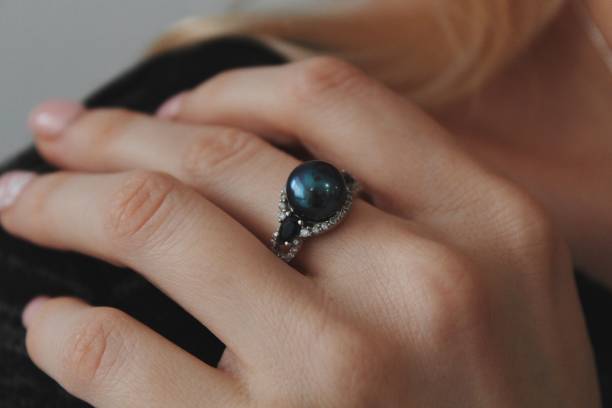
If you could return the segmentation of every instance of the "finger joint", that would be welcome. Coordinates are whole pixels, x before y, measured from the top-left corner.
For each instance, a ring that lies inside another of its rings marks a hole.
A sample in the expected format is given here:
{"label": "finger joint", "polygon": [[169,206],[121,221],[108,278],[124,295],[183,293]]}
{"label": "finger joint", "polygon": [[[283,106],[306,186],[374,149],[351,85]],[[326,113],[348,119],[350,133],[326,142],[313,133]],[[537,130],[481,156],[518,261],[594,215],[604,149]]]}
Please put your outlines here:
{"label": "finger joint", "polygon": [[292,89],[295,96],[300,100],[309,100],[316,99],[320,100],[321,96],[331,92],[346,92],[363,84],[366,79],[366,75],[361,71],[355,67],[339,59],[331,57],[316,57],[297,64],[296,66],[297,72]]}
{"label": "finger joint", "polygon": [[112,242],[116,242],[121,245],[130,244],[143,244],[151,240],[168,219],[176,202],[174,198],[177,192],[178,184],[172,177],[162,174],[143,171],[136,171],[129,174],[111,196],[106,225]]}
{"label": "finger joint", "polygon": [[82,392],[88,389],[109,386],[108,382],[120,377],[118,371],[122,369],[126,359],[130,354],[129,350],[130,346],[126,332],[126,316],[118,310],[109,308],[92,308],[81,317],[69,336],[61,355],[60,372],[60,381],[70,390],[78,390]]}
{"label": "finger joint", "polygon": [[241,130],[220,127],[215,135],[211,135],[209,129],[206,135],[196,137],[194,141],[188,145],[184,153],[182,163],[182,172],[186,180],[191,183],[200,185],[216,181],[218,176],[226,176],[227,169],[243,163],[251,156],[255,155],[262,142],[255,136]]}

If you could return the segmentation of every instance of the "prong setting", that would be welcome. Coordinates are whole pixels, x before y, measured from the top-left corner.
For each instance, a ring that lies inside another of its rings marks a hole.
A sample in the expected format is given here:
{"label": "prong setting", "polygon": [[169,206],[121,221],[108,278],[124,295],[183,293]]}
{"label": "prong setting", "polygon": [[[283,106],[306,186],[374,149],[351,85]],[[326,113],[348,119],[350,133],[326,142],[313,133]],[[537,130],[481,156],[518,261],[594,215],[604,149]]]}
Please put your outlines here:
{"label": "prong setting", "polygon": [[[333,229],[341,223],[350,211],[353,205],[354,197],[359,191],[361,187],[349,174],[343,171],[342,174],[345,181],[347,192],[345,200],[341,208],[331,217],[323,221],[317,222],[308,221],[298,217],[291,207],[287,196],[286,187],[281,191],[279,203],[279,227],[273,235],[271,242],[272,249],[277,256],[287,262],[291,262],[295,257],[301,248],[305,239],[323,234]],[[290,217],[294,217],[298,218],[297,223],[299,227],[299,232],[295,238],[279,243],[279,238],[283,224]]]}

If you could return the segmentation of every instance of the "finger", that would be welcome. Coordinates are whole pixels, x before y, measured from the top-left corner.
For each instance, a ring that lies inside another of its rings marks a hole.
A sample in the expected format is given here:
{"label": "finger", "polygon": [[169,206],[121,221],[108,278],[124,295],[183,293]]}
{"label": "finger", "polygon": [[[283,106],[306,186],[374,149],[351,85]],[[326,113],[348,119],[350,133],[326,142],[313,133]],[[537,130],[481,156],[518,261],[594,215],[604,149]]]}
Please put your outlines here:
{"label": "finger", "polygon": [[[161,121],[145,116],[118,110],[95,110],[84,112],[55,135],[50,135],[39,126],[35,126],[39,149],[47,158],[61,167],[89,171],[112,171],[138,168],[166,172],[195,187],[205,196],[253,231],[264,241],[268,241],[277,224],[277,203],[279,192],[291,171],[299,162],[250,134],[226,128],[187,125]],[[351,212],[340,227],[327,234],[307,241],[294,263],[327,292],[333,292],[336,299],[341,292],[353,298],[359,290],[372,289],[373,279],[382,264],[388,265],[390,261],[387,256],[394,241],[393,233],[402,227],[402,222],[357,199]],[[403,243],[410,234],[403,230],[399,233]],[[408,251],[410,246],[407,242],[401,250]],[[44,106],[39,109],[39,114],[45,111]]]}
{"label": "finger", "polygon": [[377,205],[387,211],[415,221],[438,237],[470,254],[487,268],[496,266],[507,248],[521,246],[520,241],[513,238],[527,234],[548,234],[546,225],[521,221],[515,214],[519,213],[530,214],[524,218],[540,218],[541,210],[531,197],[469,156],[455,139],[426,114],[404,98],[392,92],[345,63],[331,58],[316,58],[286,66],[236,70],[220,75],[174,101],[175,119],[182,121],[232,126],[267,134],[285,135],[297,139],[317,156],[335,163],[347,169],[363,183]]}
{"label": "finger", "polygon": [[237,405],[243,398],[236,383],[226,374],[203,363],[140,323],[116,309],[91,307],[79,300],[67,298],[46,299],[37,298],[24,311],[24,323],[27,328],[27,350],[34,363],[54,379],[69,392],[97,407],[168,407],[177,405],[194,406],[202,404],[213,407],[226,407],[231,402]]}
{"label": "finger", "polygon": [[[119,171],[133,169],[143,169],[167,173],[192,186],[206,197],[256,234],[262,241],[267,242],[278,225],[278,197],[289,173],[301,162],[249,133],[231,128],[187,125],[159,120],[146,116],[119,110],[95,110],[81,113],[64,126],[61,132],[50,135],[47,126],[34,125],[39,151],[52,162],[63,168],[85,171]],[[381,218],[381,212],[358,200],[351,214],[340,228],[309,243],[297,261],[305,272],[313,276],[335,271],[349,264],[359,263],[359,257],[366,257],[373,245],[366,239],[355,240],[364,228],[369,228],[373,218]],[[49,118],[52,107],[43,105],[33,117],[44,114]]]}
{"label": "finger", "polygon": [[172,101],[175,120],[236,127],[262,134],[283,135],[297,139],[316,156],[330,161],[352,172],[378,200],[377,204],[392,210],[407,211],[406,216],[441,209],[456,208],[465,195],[464,191],[477,186],[480,181],[480,168],[461,151],[443,129],[420,110],[347,64],[330,58],[317,58],[284,66],[236,70],[225,73]]}
{"label": "finger", "polygon": [[[193,126],[166,122],[143,115],[120,110],[104,110],[82,111],[77,117],[69,113],[78,109],[62,103],[63,118],[70,118],[59,133],[50,134],[51,130],[60,128],[57,124],[50,128],[48,124],[35,124],[36,140],[39,151],[50,161],[63,169],[93,172],[108,172],[141,169],[167,173],[196,189],[258,235],[263,240],[267,241],[274,230],[278,210],[276,204],[285,178],[299,163],[296,159],[264,142],[259,138],[246,132],[229,128]],[[56,103],[42,105],[31,117],[51,118],[59,110]]]}
{"label": "finger", "polygon": [[109,175],[89,175],[61,173],[34,178],[25,188],[12,205],[1,213],[2,224],[9,232],[44,246],[80,252],[133,268],[166,292],[189,312],[209,327],[242,361],[267,355],[263,351],[282,349],[293,336],[282,340],[269,334],[291,331],[297,321],[310,318],[309,312],[315,313],[316,298],[306,278],[292,271],[240,225],[226,214],[194,192],[169,176],[139,171]]}

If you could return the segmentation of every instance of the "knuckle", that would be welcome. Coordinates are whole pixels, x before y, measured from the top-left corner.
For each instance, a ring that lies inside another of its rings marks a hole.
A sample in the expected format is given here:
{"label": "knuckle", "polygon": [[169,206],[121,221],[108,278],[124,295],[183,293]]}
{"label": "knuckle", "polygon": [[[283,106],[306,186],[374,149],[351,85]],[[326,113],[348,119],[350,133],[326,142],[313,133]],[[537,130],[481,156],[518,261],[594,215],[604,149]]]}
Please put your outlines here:
{"label": "knuckle", "polygon": [[508,204],[508,211],[507,218],[513,220],[508,229],[510,237],[515,239],[518,243],[529,244],[551,241],[554,237],[553,226],[551,221],[542,208],[530,195],[517,189],[513,189],[505,193],[504,201]]}
{"label": "knuckle", "polygon": [[510,187],[503,192],[499,200],[504,203],[504,209],[500,212],[497,222],[501,237],[509,254],[517,265],[518,269],[525,271],[525,275],[535,268],[540,271],[531,275],[544,278],[543,271],[553,272],[564,269],[551,266],[550,262],[560,257],[556,256],[566,250],[561,236],[556,229],[551,219],[541,206],[527,193],[516,188]]}
{"label": "knuckle", "polygon": [[432,273],[429,277],[429,285],[430,309],[434,310],[436,315],[441,316],[444,322],[447,318],[454,319],[457,313],[467,317],[479,317],[481,311],[486,309],[484,305],[487,293],[484,283],[479,279],[480,273],[472,260],[451,249],[438,249],[436,256],[440,273]]}
{"label": "knuckle", "polygon": [[[414,300],[419,306],[419,315],[411,315],[406,317],[416,322],[422,332],[428,333],[428,337],[433,341],[447,341],[460,332],[482,328],[487,322],[487,315],[489,300],[487,288],[477,265],[468,257],[451,247],[434,241],[422,240],[412,252],[412,255],[401,255],[404,265],[410,265],[404,276],[404,286],[411,287],[414,294]],[[405,266],[401,270],[406,271]],[[414,270],[418,271],[415,276]]]}
{"label": "knuckle", "polygon": [[144,171],[135,171],[128,174],[115,191],[111,194],[106,223],[108,233],[112,242],[118,241],[122,245],[130,242],[135,244],[148,242],[167,219],[171,211],[171,201],[178,188],[178,182],[171,177],[164,174]]}
{"label": "knuckle", "polygon": [[384,351],[377,343],[376,334],[368,333],[354,325],[344,322],[334,322],[334,324],[328,325],[325,331],[320,334],[315,344],[317,349],[315,354],[322,362],[321,366],[326,368],[319,378],[321,382],[320,386],[329,390],[343,390],[346,394],[355,396],[356,400],[367,400],[363,394],[374,384],[384,370]]}
{"label": "knuckle", "polygon": [[122,109],[99,109],[91,111],[80,118],[67,132],[72,133],[77,137],[83,137],[79,135],[86,134],[92,145],[98,148],[102,148],[111,144],[116,139],[125,135],[141,115]]}
{"label": "knuckle", "polygon": [[209,177],[223,172],[228,168],[244,161],[256,153],[256,149],[260,148],[262,143],[258,138],[245,131],[231,128],[219,128],[217,133],[212,136],[208,134],[201,137],[196,137],[195,141],[187,146],[183,156],[182,165],[182,173],[186,180],[199,184],[209,182],[215,177]]}
{"label": "knuckle", "polygon": [[339,59],[331,57],[316,57],[296,64],[296,68],[297,74],[294,78],[293,94],[299,99],[305,99],[310,100],[328,92],[339,91],[346,91],[361,84],[367,80],[367,76],[357,68]]}
{"label": "knuckle", "polygon": [[390,271],[394,271],[394,277],[400,296],[407,288],[421,285],[420,291],[426,304],[432,299],[434,309],[444,312],[448,309],[467,308],[474,304],[479,304],[486,295],[484,283],[480,278],[481,274],[475,261],[454,247],[445,243],[419,235],[414,229],[395,222],[387,226],[383,226],[384,230],[379,232],[389,238],[385,244],[376,250],[377,255],[375,262],[382,264]]}
{"label": "knuckle", "polygon": [[126,327],[126,316],[120,311],[110,308],[93,308],[85,313],[79,320],[69,335],[60,357],[60,381],[70,390],[95,387],[99,387],[115,378],[119,378],[118,370],[122,368],[129,353],[129,345]]}

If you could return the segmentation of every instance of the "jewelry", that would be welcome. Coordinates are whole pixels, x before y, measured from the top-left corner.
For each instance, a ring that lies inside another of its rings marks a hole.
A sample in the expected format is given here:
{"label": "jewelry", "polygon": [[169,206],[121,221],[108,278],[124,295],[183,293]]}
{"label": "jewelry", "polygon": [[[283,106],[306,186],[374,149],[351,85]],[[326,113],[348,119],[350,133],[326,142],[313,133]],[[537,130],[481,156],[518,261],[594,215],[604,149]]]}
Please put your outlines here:
{"label": "jewelry", "polygon": [[272,248],[275,254],[286,262],[290,262],[297,254],[303,243],[304,239],[322,234],[337,226],[345,217],[351,209],[354,196],[360,189],[359,183],[354,180],[347,172],[341,171],[332,165],[322,161],[310,161],[302,164],[292,171],[281,194],[279,209],[279,226],[271,241]]}

